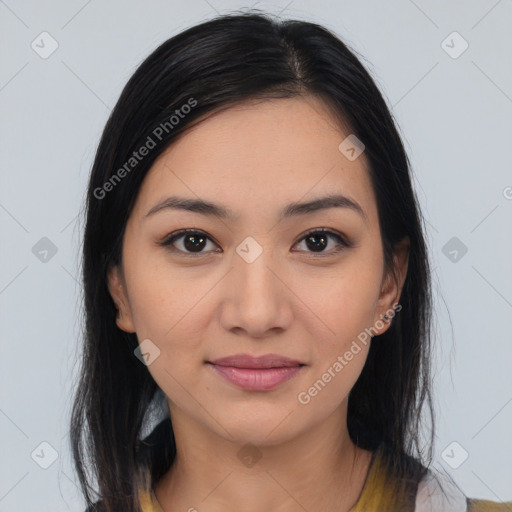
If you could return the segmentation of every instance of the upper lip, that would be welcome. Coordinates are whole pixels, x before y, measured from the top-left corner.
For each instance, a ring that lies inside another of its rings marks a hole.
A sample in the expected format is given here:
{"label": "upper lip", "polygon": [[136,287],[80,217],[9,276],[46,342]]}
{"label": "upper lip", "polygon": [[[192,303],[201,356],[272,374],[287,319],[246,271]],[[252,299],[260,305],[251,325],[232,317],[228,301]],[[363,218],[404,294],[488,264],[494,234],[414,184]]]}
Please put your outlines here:
{"label": "upper lip", "polygon": [[276,354],[268,354],[258,357],[254,357],[248,354],[236,354],[234,355],[214,360],[209,362],[216,365],[243,368],[274,368],[287,367],[302,366],[304,363]]}

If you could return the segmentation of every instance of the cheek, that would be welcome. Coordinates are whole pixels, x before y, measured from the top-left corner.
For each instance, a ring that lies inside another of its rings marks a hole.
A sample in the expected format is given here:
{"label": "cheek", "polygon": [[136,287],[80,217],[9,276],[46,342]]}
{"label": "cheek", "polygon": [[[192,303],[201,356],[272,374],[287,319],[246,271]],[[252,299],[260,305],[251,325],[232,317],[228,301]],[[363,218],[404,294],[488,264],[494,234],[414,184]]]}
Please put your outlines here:
{"label": "cheek", "polygon": [[172,341],[179,343],[183,338],[183,331],[186,331],[185,339],[194,338],[194,331],[198,329],[197,318],[197,313],[204,305],[204,299],[212,285],[210,276],[202,279],[189,271],[180,271],[154,257],[150,258],[142,256],[137,260],[148,262],[140,265],[135,262],[131,270],[129,286],[131,307],[134,323],[139,336],[152,337],[163,343],[168,343]]}
{"label": "cheek", "polygon": [[[322,335],[314,334],[311,339],[314,340],[312,365],[307,379],[297,398],[301,406],[306,406],[304,412],[312,421],[315,416],[329,414],[339,407],[340,403],[345,401],[361,373],[366,361],[370,346],[371,338],[369,333],[364,330],[371,325],[372,315],[371,300],[359,289],[356,297],[353,291],[349,294],[344,294],[345,289],[342,285],[332,290],[329,301],[323,301],[323,308],[319,309],[322,322],[329,327],[322,330]],[[320,299],[317,304],[321,303]]]}
{"label": "cheek", "polygon": [[204,333],[212,319],[212,308],[208,293],[216,283],[212,276],[191,276],[189,272],[172,271],[167,265],[141,266],[133,269],[130,291],[133,317],[139,343],[146,339],[154,343],[159,351],[159,355],[147,368],[156,382],[173,401],[185,401],[190,398],[183,390],[200,386],[200,378],[204,352]]}
{"label": "cheek", "polygon": [[320,356],[342,353],[350,347],[351,342],[372,325],[376,309],[379,292],[380,276],[371,266],[360,265],[340,267],[331,272],[313,275],[303,279],[295,287],[298,296],[302,298],[309,311],[307,315],[308,320],[302,320],[310,326],[308,329],[312,338],[318,340],[315,344],[315,351]]}
{"label": "cheek", "polygon": [[204,296],[208,288],[197,283],[193,286],[187,286],[183,278],[177,275],[165,275],[158,273],[138,282],[143,284],[135,288],[137,296],[133,303],[134,322],[139,342],[149,338],[159,350],[159,356],[148,366],[148,370],[157,384],[173,402],[184,403],[191,398],[185,390],[200,386],[200,368],[203,364],[201,348],[202,333],[208,313],[205,308]]}
{"label": "cheek", "polygon": [[319,346],[317,353],[318,359],[311,369],[303,387],[299,391],[296,398],[298,406],[304,415],[311,421],[316,421],[317,417],[330,416],[341,404],[346,402],[351,391],[362,371],[366,361],[370,346],[370,338],[364,343],[342,332],[333,343],[331,340],[318,340]]}

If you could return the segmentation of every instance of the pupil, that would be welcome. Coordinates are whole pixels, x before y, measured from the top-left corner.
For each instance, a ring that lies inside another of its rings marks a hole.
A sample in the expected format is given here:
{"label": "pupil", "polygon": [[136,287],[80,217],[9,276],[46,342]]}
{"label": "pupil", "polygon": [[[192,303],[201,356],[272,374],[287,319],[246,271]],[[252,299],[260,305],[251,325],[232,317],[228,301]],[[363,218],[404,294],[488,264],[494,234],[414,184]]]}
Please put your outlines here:
{"label": "pupil", "polygon": [[[197,234],[191,234],[186,236],[184,240],[184,244],[187,250],[201,249],[204,248],[205,237],[202,236]],[[200,240],[199,244],[195,244],[192,242],[195,238]]]}
{"label": "pupil", "polygon": [[[312,235],[308,237],[307,236],[306,242],[308,246],[308,248],[313,249],[318,249],[323,250],[326,246],[326,241],[327,237],[325,235],[321,234],[316,234],[318,235]],[[314,243],[313,241],[318,239],[321,240],[320,244]],[[308,242],[312,242],[312,246],[310,246]]]}

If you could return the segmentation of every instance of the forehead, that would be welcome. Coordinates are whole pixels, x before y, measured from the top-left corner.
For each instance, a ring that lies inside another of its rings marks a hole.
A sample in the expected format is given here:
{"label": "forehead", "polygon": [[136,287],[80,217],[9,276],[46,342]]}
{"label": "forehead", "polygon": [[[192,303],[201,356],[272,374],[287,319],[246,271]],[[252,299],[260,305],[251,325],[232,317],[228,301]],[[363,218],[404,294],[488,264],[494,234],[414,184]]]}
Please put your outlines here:
{"label": "forehead", "polygon": [[210,201],[227,206],[241,217],[249,215],[267,215],[280,210],[283,204],[300,200],[304,201],[327,194],[338,193],[348,196],[360,204],[369,218],[376,216],[376,207],[364,152],[354,160],[349,160],[338,147],[351,134],[339,126],[325,104],[315,97],[308,97],[249,101],[208,116],[181,135],[155,162],[142,183],[134,212],[142,218],[154,204],[171,194]]}

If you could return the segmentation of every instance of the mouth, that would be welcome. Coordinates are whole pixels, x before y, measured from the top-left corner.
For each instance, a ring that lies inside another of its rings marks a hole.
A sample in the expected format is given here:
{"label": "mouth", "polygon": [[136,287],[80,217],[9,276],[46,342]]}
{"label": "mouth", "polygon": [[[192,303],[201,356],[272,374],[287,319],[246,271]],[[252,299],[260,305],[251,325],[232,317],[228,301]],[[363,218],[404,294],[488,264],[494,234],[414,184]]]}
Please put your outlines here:
{"label": "mouth", "polygon": [[269,354],[259,357],[253,357],[246,354],[240,354],[210,361],[206,361],[217,374],[236,386],[245,390],[252,391],[268,391],[276,388],[293,377],[302,370],[305,364],[289,358],[273,354]]}

